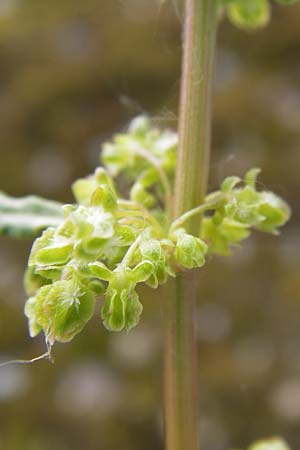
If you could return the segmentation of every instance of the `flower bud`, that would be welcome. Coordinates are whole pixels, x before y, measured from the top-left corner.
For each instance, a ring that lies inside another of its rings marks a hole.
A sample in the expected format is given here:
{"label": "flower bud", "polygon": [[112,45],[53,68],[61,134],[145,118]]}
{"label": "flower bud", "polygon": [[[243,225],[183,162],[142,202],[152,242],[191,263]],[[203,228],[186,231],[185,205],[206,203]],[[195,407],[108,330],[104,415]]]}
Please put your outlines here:
{"label": "flower bud", "polygon": [[176,244],[174,253],[175,261],[183,267],[189,269],[200,267],[205,264],[205,256],[208,248],[205,242],[198,238],[186,233],[184,230],[178,230],[176,233]]}
{"label": "flower bud", "polygon": [[271,192],[262,192],[260,202],[258,209],[258,213],[264,218],[256,227],[258,230],[271,233],[276,233],[279,227],[283,226],[290,218],[290,209],[287,203],[279,197]]}
{"label": "flower bud", "polygon": [[93,193],[97,187],[97,183],[94,175],[92,175],[85,178],[83,178],[79,179],[72,184],[72,188],[73,194],[77,202],[81,205],[88,206],[90,202],[91,197]]}
{"label": "flower bud", "polygon": [[96,188],[91,197],[91,201],[90,202],[91,206],[102,206],[104,211],[112,212],[116,209],[117,203],[117,199],[115,193],[106,185],[100,185],[100,186]]}
{"label": "flower bud", "polygon": [[237,0],[230,2],[227,8],[228,17],[233,24],[239,27],[247,29],[253,29],[262,27],[266,25],[269,21],[271,12],[271,8],[268,0]]}
{"label": "flower bud", "polygon": [[74,280],[62,280],[41,288],[36,297],[35,315],[37,323],[42,327],[48,342],[52,345],[55,341],[66,342],[72,340],[74,336],[80,332],[91,318],[94,311],[95,298],[93,293],[85,288],[81,288]]}

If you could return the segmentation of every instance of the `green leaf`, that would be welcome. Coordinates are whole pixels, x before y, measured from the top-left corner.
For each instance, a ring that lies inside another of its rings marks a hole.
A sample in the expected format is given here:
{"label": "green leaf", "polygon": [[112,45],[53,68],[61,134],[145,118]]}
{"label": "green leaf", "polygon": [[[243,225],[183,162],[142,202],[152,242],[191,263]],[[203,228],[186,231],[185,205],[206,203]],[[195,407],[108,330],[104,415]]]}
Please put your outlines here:
{"label": "green leaf", "polygon": [[0,235],[6,235],[19,238],[24,237],[30,237],[36,235],[42,230],[50,226],[55,227],[59,226],[63,221],[64,213],[62,206],[62,204],[35,196],[29,196],[21,198],[13,198],[0,191]]}
{"label": "green leaf", "polygon": [[236,0],[229,3],[227,10],[228,16],[231,22],[235,25],[242,28],[249,29],[253,29],[262,27],[266,25],[269,21],[271,13],[271,8],[268,0]]}

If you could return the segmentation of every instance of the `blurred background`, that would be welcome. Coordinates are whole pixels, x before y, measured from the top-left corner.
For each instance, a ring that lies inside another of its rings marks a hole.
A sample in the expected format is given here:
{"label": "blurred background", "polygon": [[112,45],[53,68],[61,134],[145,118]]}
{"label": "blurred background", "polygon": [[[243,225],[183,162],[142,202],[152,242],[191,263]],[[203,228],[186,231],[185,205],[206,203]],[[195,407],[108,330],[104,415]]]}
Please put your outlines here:
{"label": "blurred background", "polygon": [[[300,6],[274,7],[272,24],[267,28],[254,34],[237,31],[225,21],[220,28],[215,87],[213,147],[210,186],[213,190],[226,175],[241,175],[252,166],[262,167],[261,185],[271,188],[288,200],[293,207],[293,218],[278,238],[256,234],[229,258],[214,257],[200,273],[198,324],[201,406],[201,439],[204,450],[226,450],[230,448],[244,448],[254,439],[278,434],[284,436],[295,450],[300,448],[300,238],[299,228],[300,153]],[[34,193],[65,202],[72,202],[70,184],[75,178],[91,172],[97,164],[101,144],[115,132],[124,128],[131,118],[140,113],[149,113],[158,125],[176,128],[181,49],[181,14],[176,8],[176,1],[162,4],[153,0],[0,0],[0,189],[16,196]],[[0,450],[163,450],[162,409],[161,293],[144,289],[144,312],[141,325],[129,334],[108,334],[97,315],[72,343],[55,346],[55,365],[43,361],[31,366],[9,366],[0,370]],[[31,241],[0,239],[0,359],[30,358],[44,352],[43,337],[32,340],[28,337],[23,308],[22,276]]]}

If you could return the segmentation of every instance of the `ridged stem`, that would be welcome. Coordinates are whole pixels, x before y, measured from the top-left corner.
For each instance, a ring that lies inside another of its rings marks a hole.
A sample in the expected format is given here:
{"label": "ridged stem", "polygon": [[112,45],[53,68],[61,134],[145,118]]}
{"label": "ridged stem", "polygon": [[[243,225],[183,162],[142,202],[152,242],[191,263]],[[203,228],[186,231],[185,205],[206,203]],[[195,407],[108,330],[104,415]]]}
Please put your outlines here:
{"label": "ridged stem", "polygon": [[[183,63],[181,87],[179,119],[179,150],[177,164],[173,216],[177,218],[189,210],[195,208],[203,202],[206,193],[209,165],[211,134],[211,113],[213,74],[217,20],[217,0],[186,0],[183,48]],[[164,304],[164,359],[165,363],[164,382],[165,422],[166,450],[198,450],[198,430],[199,422],[198,399],[197,352],[195,327],[198,271],[189,271],[168,284],[165,289]],[[201,217],[195,215],[188,223],[187,232],[198,234]]]}

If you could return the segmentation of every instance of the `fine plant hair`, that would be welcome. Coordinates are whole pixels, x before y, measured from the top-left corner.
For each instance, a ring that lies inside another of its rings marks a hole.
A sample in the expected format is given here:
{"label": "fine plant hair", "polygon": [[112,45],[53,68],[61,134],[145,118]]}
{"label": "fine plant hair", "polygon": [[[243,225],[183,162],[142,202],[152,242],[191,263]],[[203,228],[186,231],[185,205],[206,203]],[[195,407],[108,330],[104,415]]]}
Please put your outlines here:
{"label": "fine plant hair", "polygon": [[28,360],[22,359],[18,359],[6,361],[2,363],[0,363],[0,368],[1,368],[12,365],[19,365],[32,364],[39,361],[47,359],[50,361],[51,361],[51,355],[50,351],[47,351],[47,352],[41,355]]}

